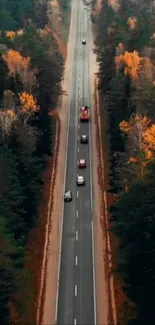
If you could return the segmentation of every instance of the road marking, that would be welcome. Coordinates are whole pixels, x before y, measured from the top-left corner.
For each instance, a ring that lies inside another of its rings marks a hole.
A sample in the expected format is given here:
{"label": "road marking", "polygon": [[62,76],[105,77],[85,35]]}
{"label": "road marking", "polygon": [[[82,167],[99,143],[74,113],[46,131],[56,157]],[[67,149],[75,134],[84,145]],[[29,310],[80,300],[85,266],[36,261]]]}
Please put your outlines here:
{"label": "road marking", "polygon": [[78,240],[78,231],[76,231],[76,240]]}
{"label": "road marking", "polygon": [[74,325],[76,325],[76,319],[74,319]]}
{"label": "road marking", "polygon": [[78,129],[80,129],[80,125],[78,125]]}
{"label": "road marking", "polygon": [[77,296],[77,285],[75,285],[75,296]]}
{"label": "road marking", "polygon": [[79,137],[78,135],[78,139],[79,141]]}
{"label": "road marking", "polygon": [[[77,199],[79,195],[78,190],[77,189]],[[77,212],[78,212],[78,211],[77,210]]]}
{"label": "road marking", "polygon": [[78,209],[76,212],[76,216],[78,219]]}
{"label": "road marking", "polygon": [[94,324],[96,325],[97,316],[96,313],[96,288],[95,273],[95,254],[94,239],[94,227],[93,220],[92,220],[91,224],[92,228],[91,226],[92,230],[92,252],[93,268],[93,283],[94,299]]}
{"label": "road marking", "polygon": [[79,151],[79,146],[78,148],[78,153]]}
{"label": "road marking", "polygon": [[76,267],[78,264],[78,257],[76,255]]}

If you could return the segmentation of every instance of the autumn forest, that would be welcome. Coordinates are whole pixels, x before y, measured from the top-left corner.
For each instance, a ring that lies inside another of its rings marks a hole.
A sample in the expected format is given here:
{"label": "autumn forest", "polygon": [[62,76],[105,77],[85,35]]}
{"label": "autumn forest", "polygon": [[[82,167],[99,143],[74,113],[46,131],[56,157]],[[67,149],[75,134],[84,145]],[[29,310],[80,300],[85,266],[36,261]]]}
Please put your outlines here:
{"label": "autumn forest", "polygon": [[36,225],[39,213],[38,207],[42,197],[43,186],[42,173],[47,165],[45,157],[53,155],[55,126],[55,120],[49,115],[49,111],[55,108],[61,89],[60,83],[62,78],[64,62],[56,40],[48,23],[48,1],[24,0],[0,0],[0,323],[4,325],[13,324],[30,324],[34,321],[29,307],[35,303],[35,288],[32,282],[32,275],[27,266],[29,262],[26,252],[29,234]]}
{"label": "autumn forest", "polygon": [[[99,89],[102,100],[101,110],[105,110],[108,114],[108,138],[110,147],[109,162],[109,191],[113,198],[113,202],[109,211],[109,231],[112,237],[117,244],[115,248],[113,271],[115,279],[115,289],[118,321],[118,325],[155,325],[154,301],[155,283],[155,8],[153,0],[101,0],[101,11],[97,14],[92,12],[92,20],[94,27],[96,53],[99,66]],[[0,323],[4,325],[19,324],[30,324],[35,321],[37,289],[34,284],[34,275],[29,267],[33,262],[27,252],[29,244],[29,238],[39,219],[39,207],[42,200],[44,184],[42,176],[47,166],[47,157],[53,157],[54,151],[56,120],[49,112],[56,107],[61,91],[61,83],[64,66],[64,60],[55,31],[57,27],[57,18],[52,21],[48,11],[49,1],[45,0],[0,0]],[[68,2],[64,0],[60,0],[59,4],[63,12]],[[96,0],[92,0],[92,7],[96,5]]]}
{"label": "autumn forest", "polygon": [[150,325],[155,323],[154,299],[155,283],[155,9],[153,1],[119,0],[103,0],[100,14],[92,19],[96,24],[96,49],[100,72],[100,84],[99,88],[102,95],[103,108],[108,112],[109,122],[109,130],[108,134],[111,154],[109,158],[110,170],[109,174],[111,190],[113,197],[113,204],[110,210],[110,231],[117,239],[117,246],[115,258],[114,276],[119,283],[119,290],[116,290],[116,299],[119,325]]}

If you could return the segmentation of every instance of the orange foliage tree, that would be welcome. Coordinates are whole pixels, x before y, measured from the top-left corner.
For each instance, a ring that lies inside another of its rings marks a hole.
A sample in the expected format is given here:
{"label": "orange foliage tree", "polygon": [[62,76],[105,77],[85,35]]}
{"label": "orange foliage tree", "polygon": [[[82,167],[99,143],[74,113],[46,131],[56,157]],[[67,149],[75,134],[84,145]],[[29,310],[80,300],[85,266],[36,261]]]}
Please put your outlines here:
{"label": "orange foliage tree", "polygon": [[129,17],[127,23],[128,21],[128,24],[131,30],[135,28],[137,24],[137,18],[135,17]]}
{"label": "orange foliage tree", "polygon": [[30,62],[30,58],[29,57],[27,58],[23,57],[18,51],[10,50],[9,50],[3,57],[7,64],[11,75],[12,74],[20,73],[21,70],[29,68],[28,67]]}
{"label": "orange foliage tree", "polygon": [[[120,126],[121,131],[127,134],[128,134],[128,138],[132,140],[133,149],[134,155],[129,158],[129,162],[134,164],[137,163],[141,164],[142,168],[146,166],[147,162],[149,162],[150,159],[154,158],[155,148],[155,124],[152,124],[151,119],[145,116],[142,116],[137,114],[129,120],[129,122],[125,121],[121,121]],[[131,140],[130,143],[131,145]]]}
{"label": "orange foliage tree", "polygon": [[151,123],[151,121],[148,117],[144,116],[139,115],[141,114],[136,114],[134,117],[133,115],[129,121],[127,121],[123,120],[120,124],[120,127],[121,131],[127,134],[132,133],[135,127],[136,125],[137,127],[137,128],[142,130],[142,132],[146,130]]}
{"label": "orange foliage tree", "polygon": [[140,66],[142,59],[137,51],[131,52],[124,51],[126,52],[122,55],[116,57],[115,60],[116,64],[116,68],[119,70],[123,65],[125,65],[125,69],[124,71],[127,76],[127,74],[129,75],[134,79],[138,77]]}
{"label": "orange foliage tree", "polygon": [[36,78],[34,73],[31,69],[30,66],[31,58],[29,57],[23,57],[18,51],[10,50],[5,54],[4,53],[3,57],[8,66],[10,75],[16,76],[14,75],[18,74],[21,78],[21,80],[24,86],[26,91],[31,92],[36,83]]}
{"label": "orange foliage tree", "polygon": [[39,109],[39,104],[38,106],[37,101],[35,97],[31,94],[29,94],[25,92],[21,93],[20,92],[19,96],[22,107],[22,111],[25,113],[30,114],[32,114],[38,111]]}
{"label": "orange foliage tree", "polygon": [[149,128],[148,127],[144,133],[143,132],[144,145],[144,149],[147,155],[148,159],[151,159],[155,157],[154,152],[155,154],[155,124],[152,124]]}
{"label": "orange foliage tree", "polygon": [[15,38],[16,34],[14,31],[7,31],[6,34],[7,37],[12,39],[13,40]]}
{"label": "orange foliage tree", "polygon": [[151,120],[145,116],[142,116],[138,114],[137,115],[130,117],[132,118],[128,121],[122,121],[120,124],[120,128],[122,132],[128,135],[127,150],[128,153],[127,164],[130,165],[130,173],[132,169],[136,171],[136,175],[140,177],[142,177],[144,173],[144,169],[146,165],[146,156],[144,151],[143,140],[143,133],[150,124]]}

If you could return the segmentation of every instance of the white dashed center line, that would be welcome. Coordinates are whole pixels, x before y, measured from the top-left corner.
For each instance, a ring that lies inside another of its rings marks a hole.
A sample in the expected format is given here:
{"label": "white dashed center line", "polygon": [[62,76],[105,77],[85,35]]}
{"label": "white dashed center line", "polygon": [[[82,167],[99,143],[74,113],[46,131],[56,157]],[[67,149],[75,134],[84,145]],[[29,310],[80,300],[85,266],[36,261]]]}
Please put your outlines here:
{"label": "white dashed center line", "polygon": [[76,231],[76,240],[78,240],[78,231]]}
{"label": "white dashed center line", "polygon": [[75,296],[77,296],[77,285],[75,285]]}
{"label": "white dashed center line", "polygon": [[79,151],[79,146],[78,148],[78,153]]}
{"label": "white dashed center line", "polygon": [[79,141],[79,137],[78,135],[78,139]]}
{"label": "white dashed center line", "polygon": [[78,219],[78,209],[76,212],[76,216]]}
{"label": "white dashed center line", "polygon": [[[79,195],[78,191],[77,190],[77,199]],[[77,210],[77,212],[78,212],[78,211]]]}
{"label": "white dashed center line", "polygon": [[74,319],[74,325],[76,325],[76,319]]}
{"label": "white dashed center line", "polygon": [[78,130],[80,127],[80,125],[78,125]]}
{"label": "white dashed center line", "polygon": [[77,255],[75,261],[77,267],[78,264],[78,259]]}

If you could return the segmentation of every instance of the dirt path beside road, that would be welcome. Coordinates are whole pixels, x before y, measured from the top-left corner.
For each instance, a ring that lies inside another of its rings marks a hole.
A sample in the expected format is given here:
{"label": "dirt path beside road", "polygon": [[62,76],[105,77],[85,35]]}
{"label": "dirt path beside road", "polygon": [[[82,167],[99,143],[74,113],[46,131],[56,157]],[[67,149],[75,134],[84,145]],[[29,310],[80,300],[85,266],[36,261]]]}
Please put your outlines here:
{"label": "dirt path beside road", "polygon": [[[103,199],[100,187],[98,170],[102,168],[100,164],[100,159],[98,150],[98,146],[97,144],[99,140],[98,135],[96,124],[96,103],[95,99],[96,87],[96,76],[98,72],[98,65],[96,61],[96,56],[93,50],[90,53],[90,68],[91,66],[90,73],[90,94],[91,98],[90,98],[92,106],[91,109],[91,121],[92,143],[92,150],[93,172],[94,194],[94,230],[95,254],[96,284],[96,293],[97,321],[97,325],[108,325],[109,315],[109,305],[108,286],[106,268],[105,262],[106,246],[105,240],[103,238],[103,230],[101,226],[101,221],[102,201]],[[93,38],[93,34],[91,37],[91,48],[94,49]]]}

